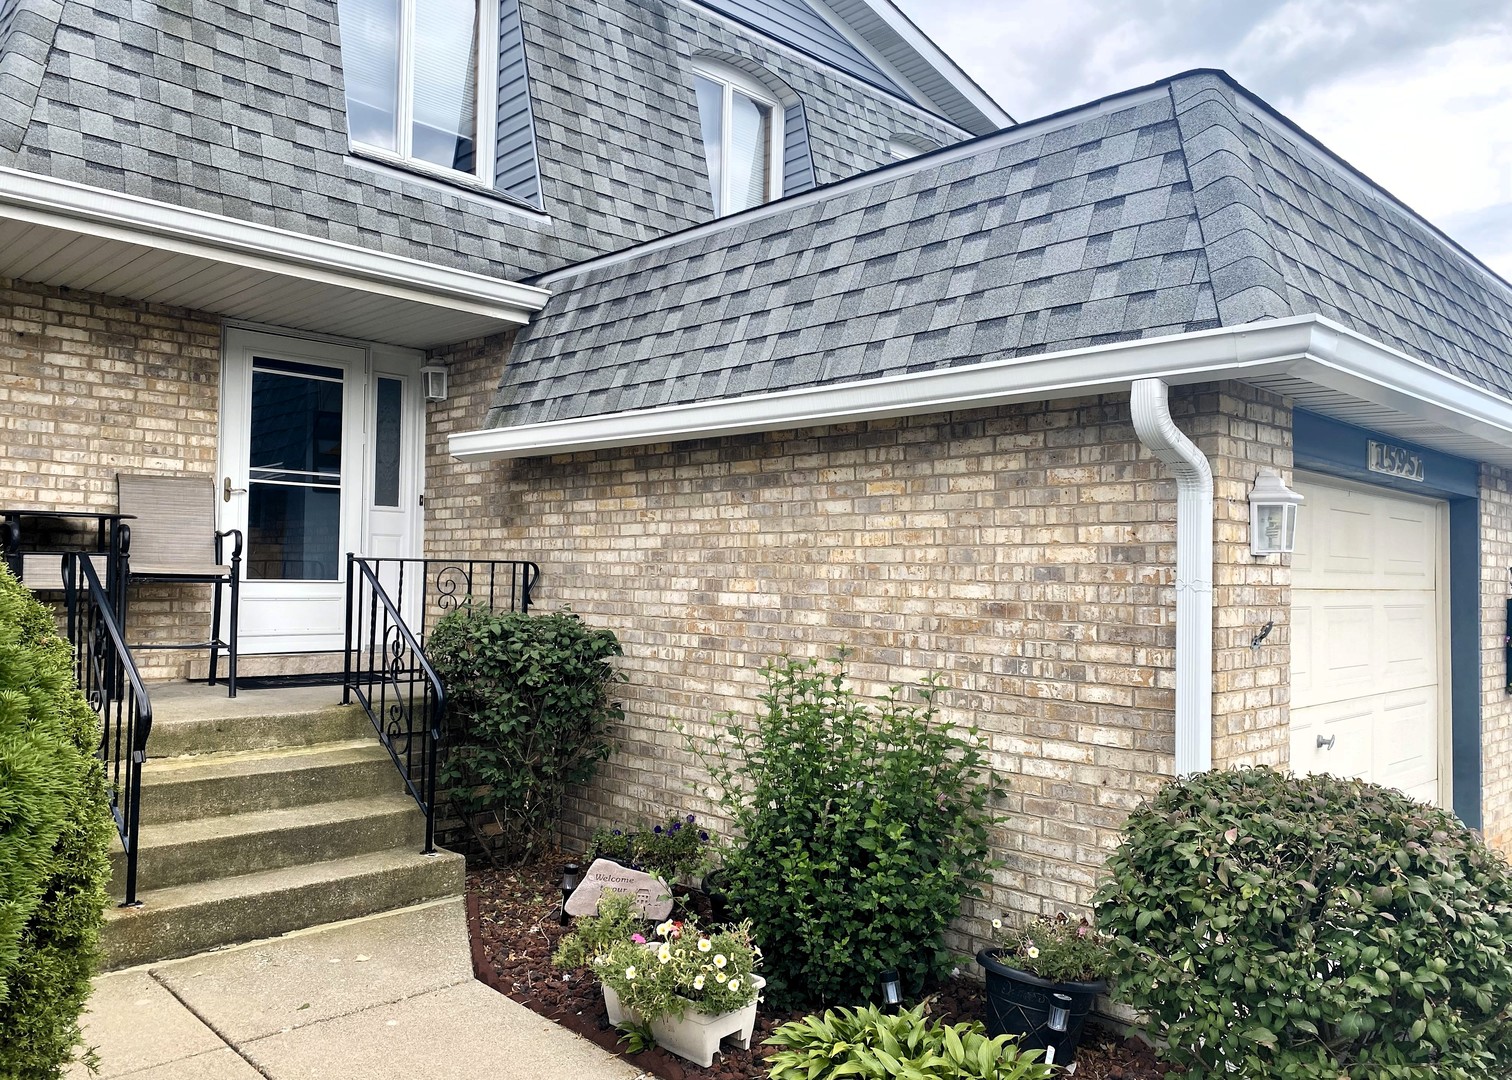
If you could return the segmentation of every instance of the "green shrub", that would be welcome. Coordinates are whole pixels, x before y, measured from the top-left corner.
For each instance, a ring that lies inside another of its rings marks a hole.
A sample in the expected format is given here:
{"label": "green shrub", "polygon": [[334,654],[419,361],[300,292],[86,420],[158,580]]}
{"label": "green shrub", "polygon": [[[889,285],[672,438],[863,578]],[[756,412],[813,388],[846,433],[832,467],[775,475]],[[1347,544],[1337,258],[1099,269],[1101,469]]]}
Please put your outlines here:
{"label": "green shrub", "polygon": [[726,853],[722,882],[737,916],[750,919],[764,954],[769,997],[778,1005],[868,1000],[883,969],[896,969],[911,991],[948,972],[955,959],[942,941],[947,927],[989,874],[989,800],[1001,792],[1001,783],[985,766],[974,729],[959,731],[939,721],[934,700],[941,686],[933,676],[920,684],[921,705],[904,704],[897,691],[870,707],[846,685],[843,665],[786,659],[765,669],[767,685],[754,732],[730,722],[726,737],[712,749],[693,743],[720,788],[717,794],[741,834]]}
{"label": "green shrub", "polygon": [[610,829],[600,828],[594,832],[587,859],[608,858],[628,867],[656,875],[670,884],[691,879],[707,867],[711,858],[709,833],[698,825],[694,814],[672,814],[666,821],[649,828]]}
{"label": "green shrub", "polygon": [[1168,1058],[1189,1067],[1193,1077],[1305,1080],[1502,1080],[1512,1073],[1512,879],[1507,863],[1447,813],[1372,784],[1323,776],[1293,777],[1265,768],[1202,774],[1168,786],[1130,818],[1098,899],[1098,924],[1113,935],[1121,966],[1116,995],[1147,1015],[1154,1034],[1169,1042]]}
{"label": "green shrub", "polygon": [[946,1025],[925,1019],[923,1004],[895,1015],[884,1014],[874,1006],[858,1009],[840,1008],[779,1026],[765,1044],[784,1048],[769,1058],[771,1080],[837,1080],[842,1077],[877,1078],[911,1077],[915,1080],[1047,1080],[1058,1071],[1040,1060],[1042,1051],[1022,1051],[1013,1036],[1003,1035],[989,1039],[981,1022]]}
{"label": "green shrub", "polygon": [[471,821],[490,815],[502,828],[510,855],[526,859],[549,845],[567,788],[586,782],[610,752],[609,731],[622,716],[621,706],[609,700],[609,687],[621,678],[609,661],[623,653],[612,631],[591,628],[568,610],[542,615],[495,612],[465,604],[439,621],[426,646],[427,653],[447,692],[448,738],[438,780],[458,812]]}
{"label": "green shrub", "polygon": [[74,684],[71,651],[55,634],[52,616],[0,566],[0,1077],[43,1078],[58,1076],[80,1038],[79,1021],[97,959],[99,929],[109,873],[108,852],[112,837],[103,769],[93,755],[98,739],[95,716]]}

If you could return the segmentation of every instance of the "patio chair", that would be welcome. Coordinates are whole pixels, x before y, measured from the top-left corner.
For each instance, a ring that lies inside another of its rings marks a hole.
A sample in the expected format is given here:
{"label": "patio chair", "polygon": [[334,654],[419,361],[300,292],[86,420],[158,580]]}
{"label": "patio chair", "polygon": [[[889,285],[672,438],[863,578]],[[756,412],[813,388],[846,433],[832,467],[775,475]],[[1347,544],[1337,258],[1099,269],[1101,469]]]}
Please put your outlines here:
{"label": "patio chair", "polygon": [[[130,523],[129,544],[124,561],[121,621],[129,629],[127,597],[131,586],[150,583],[214,584],[210,639],[185,643],[132,643],[132,649],[209,649],[209,685],[216,685],[220,649],[227,650],[229,697],[236,697],[240,569],[244,540],[239,530],[215,531],[215,484],[210,476],[175,476],[117,473],[119,512],[135,516]],[[229,635],[221,637],[222,594],[229,585]],[[234,540],[229,563],[223,557],[225,539]]]}

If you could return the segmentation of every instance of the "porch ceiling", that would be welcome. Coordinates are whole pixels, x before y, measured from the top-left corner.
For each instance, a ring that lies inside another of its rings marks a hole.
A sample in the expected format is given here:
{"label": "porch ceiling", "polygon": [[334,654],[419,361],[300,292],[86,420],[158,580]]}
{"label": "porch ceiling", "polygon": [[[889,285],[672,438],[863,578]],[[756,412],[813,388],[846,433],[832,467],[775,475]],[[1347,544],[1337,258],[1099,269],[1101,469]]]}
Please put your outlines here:
{"label": "porch ceiling", "polygon": [[294,329],[423,349],[434,348],[523,324],[550,296],[541,289],[393,255],[7,169],[0,169],[0,276],[179,307]]}

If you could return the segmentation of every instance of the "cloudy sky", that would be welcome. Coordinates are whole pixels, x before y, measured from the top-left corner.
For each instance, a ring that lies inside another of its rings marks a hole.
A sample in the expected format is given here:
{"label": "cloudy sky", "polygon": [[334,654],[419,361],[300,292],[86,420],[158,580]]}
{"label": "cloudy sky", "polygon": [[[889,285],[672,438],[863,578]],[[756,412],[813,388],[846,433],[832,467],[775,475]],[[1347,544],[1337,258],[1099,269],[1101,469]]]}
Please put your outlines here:
{"label": "cloudy sky", "polygon": [[902,9],[1018,120],[1030,119],[1195,67],[1222,68],[1340,156],[1442,229],[1512,282],[1512,0],[1050,0],[896,0]]}

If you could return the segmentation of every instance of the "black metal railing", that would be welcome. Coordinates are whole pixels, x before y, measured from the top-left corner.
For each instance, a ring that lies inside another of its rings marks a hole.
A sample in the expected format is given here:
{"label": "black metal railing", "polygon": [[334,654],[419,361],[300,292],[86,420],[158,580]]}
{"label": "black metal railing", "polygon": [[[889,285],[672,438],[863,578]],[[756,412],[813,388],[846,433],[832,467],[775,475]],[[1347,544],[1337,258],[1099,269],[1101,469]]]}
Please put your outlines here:
{"label": "black metal railing", "polygon": [[466,603],[497,609],[528,611],[539,568],[530,562],[471,560],[364,558],[348,554],[343,703],[356,699],[363,707],[394,762],[406,788],[426,815],[425,853],[433,853],[437,795],[437,771],[445,737],[446,692],[423,650],[434,621]]}
{"label": "black metal railing", "polygon": [[124,906],[136,906],[141,777],[152,724],[151,703],[122,632],[111,593],[102,583],[89,556],[71,553],[61,557],[69,642],[73,646],[76,679],[87,701],[102,721],[98,755],[105,768],[111,811],[124,848],[126,877]]}

